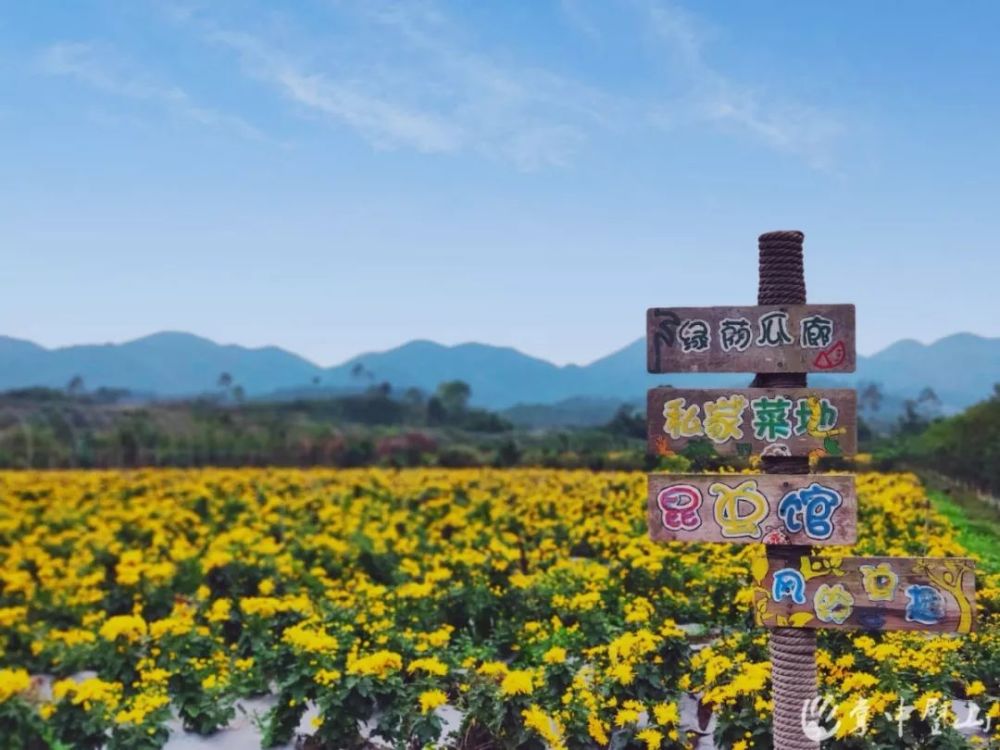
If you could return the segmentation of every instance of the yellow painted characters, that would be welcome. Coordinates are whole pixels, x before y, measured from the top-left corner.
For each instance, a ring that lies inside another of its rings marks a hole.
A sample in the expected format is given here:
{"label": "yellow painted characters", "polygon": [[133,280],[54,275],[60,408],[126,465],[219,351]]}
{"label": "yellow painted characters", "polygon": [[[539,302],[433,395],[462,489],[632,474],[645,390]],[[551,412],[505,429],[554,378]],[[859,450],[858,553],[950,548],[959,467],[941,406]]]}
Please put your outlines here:
{"label": "yellow painted characters", "polygon": [[817,617],[822,621],[843,624],[851,615],[854,605],[854,597],[841,583],[831,585],[821,583],[814,596],[814,605]]}
{"label": "yellow painted characters", "polygon": [[893,570],[889,562],[885,562],[875,565],[861,565],[862,581],[864,589],[870,601],[875,602],[890,602],[894,599],[899,580],[899,576]]}
{"label": "yellow painted characters", "polygon": [[733,487],[721,482],[716,482],[709,486],[709,493],[715,497],[714,516],[722,531],[722,535],[727,538],[749,537],[759,540],[763,534],[760,524],[767,517],[770,507],[767,498],[759,491],[756,479],[748,479]]}
{"label": "yellow painted characters", "polygon": [[665,420],[663,429],[671,438],[690,437],[700,436],[704,434],[699,415],[699,406],[695,404],[688,406],[684,398],[676,398],[668,401],[664,404],[662,413]]}
{"label": "yellow painted characters", "polygon": [[739,394],[734,394],[729,397],[720,397],[713,401],[705,402],[704,407],[705,414],[704,427],[706,436],[716,443],[723,443],[729,440],[740,440],[743,436],[742,426],[743,420],[743,413],[748,404],[747,398]]}

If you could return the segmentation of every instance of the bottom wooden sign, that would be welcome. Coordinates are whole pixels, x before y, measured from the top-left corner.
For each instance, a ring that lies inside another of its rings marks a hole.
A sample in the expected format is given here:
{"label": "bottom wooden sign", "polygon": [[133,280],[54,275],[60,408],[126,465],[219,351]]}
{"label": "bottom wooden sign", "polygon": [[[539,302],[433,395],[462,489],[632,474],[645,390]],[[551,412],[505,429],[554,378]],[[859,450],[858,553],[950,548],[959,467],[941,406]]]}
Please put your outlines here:
{"label": "bottom wooden sign", "polygon": [[752,564],[755,616],[758,624],[770,627],[788,627],[881,630],[914,630],[967,633],[973,629],[975,612],[975,562],[965,558],[829,557],[803,555],[793,550],[768,549],[767,557],[756,558]]}

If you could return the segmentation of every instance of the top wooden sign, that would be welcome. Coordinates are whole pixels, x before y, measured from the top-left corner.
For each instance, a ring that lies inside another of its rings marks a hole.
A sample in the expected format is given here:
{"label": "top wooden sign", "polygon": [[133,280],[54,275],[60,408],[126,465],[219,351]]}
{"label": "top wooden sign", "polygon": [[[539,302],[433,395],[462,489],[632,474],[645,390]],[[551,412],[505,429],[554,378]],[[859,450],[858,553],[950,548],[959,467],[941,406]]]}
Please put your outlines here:
{"label": "top wooden sign", "polygon": [[647,370],[652,373],[685,372],[753,372],[757,373],[854,372],[856,363],[855,340],[855,306],[850,304],[837,305],[796,305],[688,308],[650,308],[647,312]]}

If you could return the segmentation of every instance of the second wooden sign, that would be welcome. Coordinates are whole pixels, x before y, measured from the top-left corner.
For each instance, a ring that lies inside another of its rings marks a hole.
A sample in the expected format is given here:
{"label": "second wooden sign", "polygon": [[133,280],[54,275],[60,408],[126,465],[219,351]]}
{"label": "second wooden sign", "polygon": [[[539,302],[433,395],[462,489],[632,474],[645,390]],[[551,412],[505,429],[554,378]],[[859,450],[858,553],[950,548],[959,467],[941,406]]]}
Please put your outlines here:
{"label": "second wooden sign", "polygon": [[692,389],[652,388],[647,393],[647,423],[649,452],[656,455],[700,453],[714,455],[821,455],[850,456],[856,452],[856,395],[854,389]]}

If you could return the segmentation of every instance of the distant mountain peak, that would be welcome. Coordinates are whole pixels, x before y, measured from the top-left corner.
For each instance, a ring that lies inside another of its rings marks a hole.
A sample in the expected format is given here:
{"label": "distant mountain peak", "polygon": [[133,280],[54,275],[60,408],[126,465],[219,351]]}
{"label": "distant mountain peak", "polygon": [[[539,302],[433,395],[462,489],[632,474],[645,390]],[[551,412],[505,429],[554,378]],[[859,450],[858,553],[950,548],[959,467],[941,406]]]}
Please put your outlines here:
{"label": "distant mountain peak", "polygon": [[206,337],[193,333],[185,331],[169,329],[157,331],[123,342],[125,344],[146,341],[157,341],[180,340],[192,341],[193,340],[211,343],[218,343]]}
{"label": "distant mountain peak", "polygon": [[913,338],[901,339],[891,344],[872,355],[874,357],[882,356],[899,351],[921,350],[958,344],[965,344],[975,346],[1000,342],[1000,338],[988,337],[968,332],[959,332],[942,337],[927,344]]}
{"label": "distant mountain peak", "polygon": [[959,332],[941,338],[934,342],[931,346],[936,346],[941,344],[956,343],[968,343],[976,345],[992,342],[1000,342],[1000,337],[987,337],[968,332]]}
{"label": "distant mountain peak", "polygon": [[[142,346],[153,346],[162,345],[175,347],[180,346],[207,346],[214,347],[225,346],[210,339],[189,332],[166,330],[149,334],[141,337],[116,344],[109,344],[113,346],[129,347]],[[248,347],[238,347],[246,349]]]}
{"label": "distant mountain peak", "polygon": [[15,349],[37,351],[48,351],[45,347],[29,340],[8,336],[0,335],[0,349],[13,350]]}
{"label": "distant mountain peak", "polygon": [[[217,390],[218,375],[226,371],[248,394],[257,395],[314,388],[317,378],[324,388],[365,388],[373,382],[388,382],[395,388],[415,387],[432,392],[442,381],[460,379],[471,384],[475,404],[499,409],[518,404],[571,403],[574,398],[641,401],[648,386],[669,383],[676,386],[715,387],[746,385],[746,378],[729,374],[650,376],[645,373],[645,342],[641,338],[589,364],[560,366],[509,347],[473,342],[446,344],[419,338],[389,349],[358,355],[335,367],[325,368],[274,345],[254,348],[233,344],[221,344],[189,332],[165,329],[131,341],[101,345],[79,345],[49,349],[24,340],[0,335],[0,390],[37,385],[60,388],[79,374],[89,389],[107,386],[166,396],[192,395]],[[957,409],[988,396],[995,381],[1000,381],[1000,339],[960,332],[926,345],[912,339],[899,341],[870,357],[859,357],[858,374],[837,379],[839,384],[878,382],[886,393],[909,399],[928,386],[936,391],[948,409]],[[831,382],[819,375],[817,385]]]}

